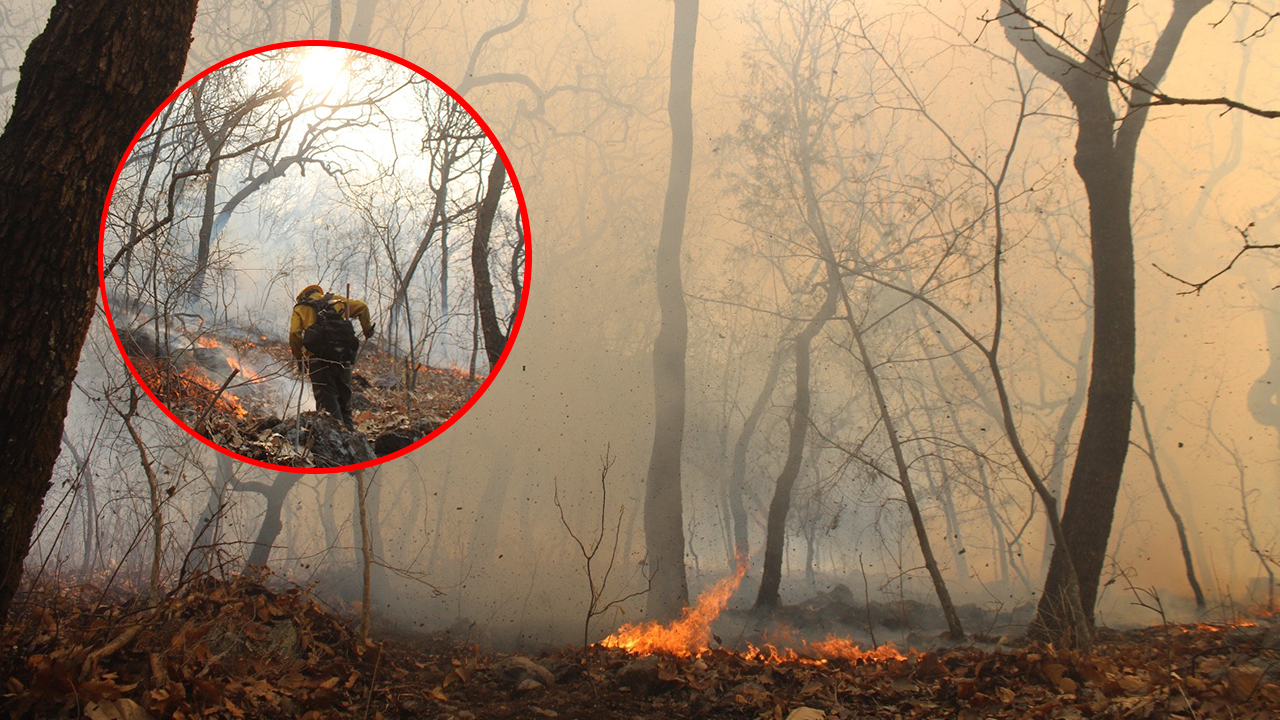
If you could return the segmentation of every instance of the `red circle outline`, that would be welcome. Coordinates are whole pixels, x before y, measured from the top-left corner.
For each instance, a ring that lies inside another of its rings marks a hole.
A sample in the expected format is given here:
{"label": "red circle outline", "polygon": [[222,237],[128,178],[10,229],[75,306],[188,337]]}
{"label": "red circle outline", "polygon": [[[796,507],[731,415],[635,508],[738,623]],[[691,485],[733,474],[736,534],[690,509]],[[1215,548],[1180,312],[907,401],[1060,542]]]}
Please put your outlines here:
{"label": "red circle outline", "polygon": [[[507,153],[489,126],[476,110],[450,86],[419,66],[403,58],[376,48],[342,41],[302,40],[268,44],[236,54],[200,72],[181,85],[163,101],[141,126],[118,164],[104,203],[99,235],[99,260],[98,279],[107,322],[127,367],[151,399],[169,418],[195,438],[216,451],[242,462],[271,470],[304,474],[330,474],[352,472],[376,466],[407,455],[439,436],[470,410],[484,394],[505,364],[521,327],[527,309],[532,265],[532,249],[529,217],[524,195]],[[115,326],[107,296],[105,276],[105,231],[111,203],[121,172],[137,144],[162,110],[200,79],[230,64],[250,56],[270,51],[293,47],[333,47],[372,54],[391,61],[420,75],[445,92],[468,112],[485,133],[505,167],[517,199],[520,219],[524,233],[524,277],[520,300],[504,349],[498,361],[468,401],[436,430],[409,446],[390,454],[357,464],[335,467],[313,468],[279,465],[249,458],[231,451],[196,432],[172,412],[142,379],[125,349]]]}

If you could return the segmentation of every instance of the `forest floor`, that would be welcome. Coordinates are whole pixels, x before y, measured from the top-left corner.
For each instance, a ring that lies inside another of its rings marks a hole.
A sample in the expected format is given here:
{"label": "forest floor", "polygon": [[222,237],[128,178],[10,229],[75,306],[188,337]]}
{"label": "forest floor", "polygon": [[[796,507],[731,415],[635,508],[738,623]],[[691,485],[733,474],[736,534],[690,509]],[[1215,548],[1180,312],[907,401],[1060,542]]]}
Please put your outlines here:
{"label": "forest floor", "polygon": [[1122,632],[1104,630],[1089,652],[1018,643],[879,651],[863,659],[824,660],[802,654],[782,662],[716,648],[692,657],[638,656],[600,646],[566,648],[538,656],[507,655],[459,646],[441,636],[359,639],[353,620],[333,613],[302,588],[271,588],[242,580],[195,583],[153,607],[143,600],[107,596],[89,585],[31,592],[16,604],[2,635],[0,712],[14,718],[79,718],[121,720],[184,718],[457,718],[765,718],[775,720],[813,720],[817,718],[1274,718],[1280,715],[1280,618],[1262,612],[1229,624],[1164,625]]}
{"label": "forest floor", "polygon": [[126,345],[145,382],[174,413],[200,434],[239,455],[279,465],[299,467],[339,467],[391,454],[411,445],[437,429],[466,404],[484,379],[457,368],[434,368],[397,359],[385,351],[368,348],[360,355],[353,372],[352,406],[356,428],[353,434],[327,415],[314,411],[298,412],[299,399],[310,401],[311,386],[300,382],[288,346],[280,339],[239,333],[232,337],[216,337],[209,333],[196,338],[196,344],[172,357],[156,353],[153,344]]}

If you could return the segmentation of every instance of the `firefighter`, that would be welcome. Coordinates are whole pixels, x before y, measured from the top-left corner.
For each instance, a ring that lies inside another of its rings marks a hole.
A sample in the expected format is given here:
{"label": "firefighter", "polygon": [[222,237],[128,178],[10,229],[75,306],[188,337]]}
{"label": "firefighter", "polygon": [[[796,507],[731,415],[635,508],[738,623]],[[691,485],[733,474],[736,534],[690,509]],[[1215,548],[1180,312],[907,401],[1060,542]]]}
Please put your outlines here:
{"label": "firefighter", "polygon": [[325,292],[319,285],[309,285],[298,294],[290,321],[289,336],[290,347],[300,373],[307,376],[312,385],[317,408],[341,420],[349,430],[355,429],[349,400],[351,396],[352,368],[361,345],[351,324],[351,319],[359,319],[364,338],[372,337],[374,330],[368,307],[364,302]]}

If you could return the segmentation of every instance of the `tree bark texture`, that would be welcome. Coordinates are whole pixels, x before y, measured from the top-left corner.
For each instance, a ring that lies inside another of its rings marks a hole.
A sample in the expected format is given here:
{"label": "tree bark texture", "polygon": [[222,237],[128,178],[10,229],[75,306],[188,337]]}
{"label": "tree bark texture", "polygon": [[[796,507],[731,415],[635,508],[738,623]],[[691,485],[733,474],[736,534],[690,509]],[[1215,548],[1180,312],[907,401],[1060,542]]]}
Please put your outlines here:
{"label": "tree bark texture", "polygon": [[816,315],[797,336],[794,342],[795,354],[795,394],[786,460],[776,482],[774,494],[769,507],[766,528],[765,550],[760,585],[755,603],[755,609],[768,610],[776,608],[780,601],[779,591],[785,543],[786,519],[790,509],[792,493],[800,471],[806,437],[810,421],[811,394],[810,387],[812,341],[835,313],[837,296],[828,283],[825,301]]}
{"label": "tree bark texture", "polygon": [[12,410],[0,418],[0,465],[6,473],[0,485],[0,620],[8,613],[56,459],[77,361],[92,316],[97,279],[95,265],[99,220],[113,173],[136,131],[180,80],[196,10],[196,0],[173,0],[159,3],[148,0],[62,0],[52,9],[47,27],[27,49],[11,117],[0,140],[0,275],[10,288],[20,289],[32,310],[0,314],[0,407]]}
{"label": "tree bark texture", "polygon": [[657,294],[662,316],[653,351],[654,396],[654,438],[646,481],[644,519],[648,563],[652,580],[648,597],[649,619],[673,620],[689,602],[685,567],[681,463],[686,405],[687,310],[683,293],[680,261],[691,176],[693,139],[692,93],[694,52],[699,5],[698,0],[676,0],[670,74],[669,117],[672,129],[670,166],[656,259]]}
{"label": "tree bark texture", "polygon": [[505,167],[500,157],[495,157],[488,178],[487,188],[478,212],[471,250],[471,260],[474,277],[474,284],[487,357],[491,369],[495,368],[506,345],[507,337],[503,331],[496,313],[489,262],[490,238],[498,204],[506,178]]}

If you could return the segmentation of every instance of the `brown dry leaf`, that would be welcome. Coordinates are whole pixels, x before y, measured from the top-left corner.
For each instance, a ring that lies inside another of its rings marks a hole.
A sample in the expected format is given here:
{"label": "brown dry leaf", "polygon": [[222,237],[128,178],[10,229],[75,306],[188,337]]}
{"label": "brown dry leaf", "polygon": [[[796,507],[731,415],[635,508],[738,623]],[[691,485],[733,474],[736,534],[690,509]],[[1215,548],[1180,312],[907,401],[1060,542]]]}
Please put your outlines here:
{"label": "brown dry leaf", "polygon": [[1070,694],[1075,693],[1079,686],[1075,680],[1065,676],[1067,668],[1061,664],[1055,663],[1049,663],[1044,665],[1042,669],[1045,675],[1060,692],[1066,694]]}
{"label": "brown dry leaf", "polygon": [[1238,701],[1242,701],[1251,696],[1262,677],[1262,672],[1260,668],[1249,666],[1229,668],[1227,675],[1227,687],[1232,697]]}
{"label": "brown dry leaf", "polygon": [[1149,685],[1148,681],[1135,675],[1125,675],[1117,680],[1117,684],[1125,691],[1131,693],[1145,691]]}
{"label": "brown dry leaf", "polygon": [[125,698],[115,700],[99,702],[90,702],[84,708],[85,717],[89,720],[152,720],[152,716],[143,708],[132,700]]}
{"label": "brown dry leaf", "polygon": [[1012,703],[1016,697],[1016,693],[1007,687],[1001,687],[997,689],[997,695],[1003,704],[1008,705]]}
{"label": "brown dry leaf", "polygon": [[824,686],[822,682],[816,679],[809,679],[804,685],[799,692],[800,695],[805,697],[817,694],[823,690]]}
{"label": "brown dry leaf", "polygon": [[232,715],[234,717],[238,719],[243,719],[245,716],[244,711],[232,702],[230,698],[224,698],[224,706]]}
{"label": "brown dry leaf", "polygon": [[321,689],[331,689],[335,687],[338,683],[340,679],[335,676],[329,679],[322,682],[317,686]]}
{"label": "brown dry leaf", "polygon": [[827,716],[824,711],[805,706],[793,709],[790,713],[786,715],[785,720],[822,720]]}

